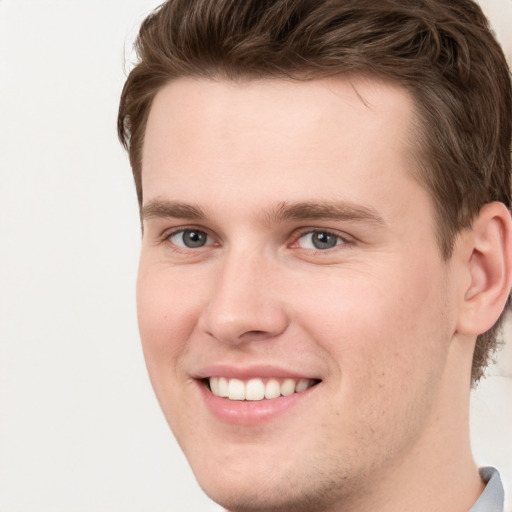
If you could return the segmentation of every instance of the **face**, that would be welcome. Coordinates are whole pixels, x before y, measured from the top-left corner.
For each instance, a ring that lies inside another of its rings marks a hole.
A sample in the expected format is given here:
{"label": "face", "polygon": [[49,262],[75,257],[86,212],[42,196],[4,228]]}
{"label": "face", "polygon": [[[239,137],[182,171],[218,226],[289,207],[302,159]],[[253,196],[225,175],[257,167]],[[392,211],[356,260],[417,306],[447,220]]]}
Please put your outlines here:
{"label": "face", "polygon": [[435,238],[434,213],[430,197],[413,177],[412,139],[413,102],[403,89],[375,80],[356,78],[337,78],[305,82],[273,80],[239,82],[178,79],[157,94],[148,120],[143,159],[143,240],[138,282],[138,308],[141,337],[150,378],[165,415],[204,490],[225,507],[240,510],[298,510],[338,510],[337,506],[371,494],[414,460],[432,437],[432,425],[443,400],[447,350],[455,325],[451,263],[442,260]]}

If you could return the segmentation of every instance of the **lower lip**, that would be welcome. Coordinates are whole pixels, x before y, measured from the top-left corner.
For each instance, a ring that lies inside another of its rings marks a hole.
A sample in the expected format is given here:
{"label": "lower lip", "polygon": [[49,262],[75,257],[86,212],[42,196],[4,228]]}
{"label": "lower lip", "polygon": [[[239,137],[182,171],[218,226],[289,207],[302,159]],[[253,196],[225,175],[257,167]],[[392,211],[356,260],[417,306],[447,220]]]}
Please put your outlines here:
{"label": "lower lip", "polygon": [[214,395],[203,382],[199,383],[202,395],[207,407],[211,413],[223,422],[240,425],[259,425],[276,418],[298,404],[309,396],[312,390],[316,388],[318,384],[304,391],[287,396],[283,396],[273,399],[266,399],[257,401],[239,400],[231,400]]}

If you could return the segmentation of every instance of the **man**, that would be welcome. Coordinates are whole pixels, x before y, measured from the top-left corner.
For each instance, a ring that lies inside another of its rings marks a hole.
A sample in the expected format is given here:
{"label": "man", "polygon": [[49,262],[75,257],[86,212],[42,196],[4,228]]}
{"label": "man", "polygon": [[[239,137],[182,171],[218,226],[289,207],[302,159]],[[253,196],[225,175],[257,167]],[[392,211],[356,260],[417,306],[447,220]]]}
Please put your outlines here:
{"label": "man", "polygon": [[149,375],[165,416],[204,491],[229,511],[501,511],[502,490],[496,470],[476,468],[470,449],[468,421],[469,389],[481,376],[496,342],[496,331],[512,285],[512,224],[509,210],[512,96],[507,64],[479,8],[470,0],[169,0],[143,23],[137,45],[140,61],[129,76],[122,95],[119,118],[119,136],[129,151],[140,203],[143,235],[137,294],[140,331]]}

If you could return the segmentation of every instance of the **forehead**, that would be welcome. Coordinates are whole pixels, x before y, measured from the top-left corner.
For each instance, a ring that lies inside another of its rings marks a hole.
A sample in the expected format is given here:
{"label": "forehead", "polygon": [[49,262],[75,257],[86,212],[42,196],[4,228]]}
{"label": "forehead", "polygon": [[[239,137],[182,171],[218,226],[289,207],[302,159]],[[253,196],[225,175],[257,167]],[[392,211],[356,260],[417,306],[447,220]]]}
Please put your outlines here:
{"label": "forehead", "polygon": [[[329,132],[335,139],[337,134],[345,136],[344,130],[348,128],[356,115],[367,123],[367,137],[370,138],[381,123],[386,123],[388,128],[394,131],[390,136],[396,136],[399,129],[410,120],[413,110],[413,100],[405,90],[389,82],[365,77],[337,77],[307,81],[269,79],[238,82],[188,78],[184,77],[173,81],[156,94],[147,123],[144,157],[148,156],[148,144],[162,142],[166,144],[172,140],[185,151],[195,142],[206,142],[196,138],[206,134],[211,142],[217,143],[221,140],[212,141],[211,136],[215,134],[226,143],[230,142],[229,135],[238,132],[240,128],[254,130],[254,135],[265,136],[266,143],[276,137],[302,128],[315,144]],[[191,130],[196,134],[194,141],[187,138]]]}
{"label": "forehead", "polygon": [[[389,186],[393,180],[382,180],[383,173],[411,168],[413,164],[411,137],[414,113],[414,102],[405,90],[395,85],[375,79],[359,77],[337,77],[327,79],[307,81],[269,79],[236,83],[230,81],[183,78],[171,82],[156,95],[147,123],[143,154],[142,179],[144,202],[165,194],[194,196],[193,182],[211,193],[227,194],[234,189],[241,193],[250,183],[251,196],[270,197],[273,190],[276,199],[286,200],[288,194],[298,201],[323,196],[331,185],[346,196],[361,188]],[[340,199],[357,200],[357,196]]]}

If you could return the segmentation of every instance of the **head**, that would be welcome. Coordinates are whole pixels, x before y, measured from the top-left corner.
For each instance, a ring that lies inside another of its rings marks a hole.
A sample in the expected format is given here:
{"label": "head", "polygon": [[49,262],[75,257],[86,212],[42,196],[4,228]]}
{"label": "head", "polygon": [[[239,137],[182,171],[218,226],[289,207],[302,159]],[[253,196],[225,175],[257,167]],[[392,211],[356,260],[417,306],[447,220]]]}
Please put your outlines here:
{"label": "head", "polygon": [[143,23],[137,44],[140,61],[129,75],[121,98],[118,131],[129,152],[145,229],[138,286],[139,323],[149,374],[165,415],[201,483],[210,495],[233,510],[336,510],[340,500],[356,503],[368,489],[384,488],[389,475],[404,477],[429,458],[433,443],[452,449],[448,433],[463,425],[470,385],[480,377],[495,343],[495,330],[510,290],[510,158],[512,94],[506,62],[479,8],[470,0],[368,0],[294,1],[175,0],[166,3]]}

